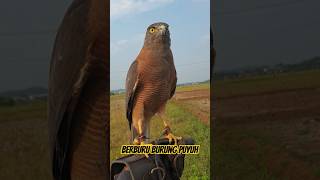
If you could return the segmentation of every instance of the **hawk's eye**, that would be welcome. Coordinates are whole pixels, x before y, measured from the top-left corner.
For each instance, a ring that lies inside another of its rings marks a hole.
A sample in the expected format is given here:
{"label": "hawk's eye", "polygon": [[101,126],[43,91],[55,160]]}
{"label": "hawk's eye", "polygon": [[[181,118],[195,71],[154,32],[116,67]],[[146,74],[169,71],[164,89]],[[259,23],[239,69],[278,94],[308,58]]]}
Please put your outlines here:
{"label": "hawk's eye", "polygon": [[155,32],[155,28],[153,27],[149,29],[150,34],[151,33],[154,33]]}

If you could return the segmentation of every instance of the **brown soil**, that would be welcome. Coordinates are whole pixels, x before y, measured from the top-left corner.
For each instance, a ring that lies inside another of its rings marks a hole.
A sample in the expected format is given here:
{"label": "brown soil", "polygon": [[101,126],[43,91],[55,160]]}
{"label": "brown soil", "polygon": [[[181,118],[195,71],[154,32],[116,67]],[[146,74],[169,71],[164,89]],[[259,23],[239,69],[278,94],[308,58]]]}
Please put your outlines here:
{"label": "brown soil", "polygon": [[189,110],[192,114],[196,116],[203,122],[208,125],[209,124],[210,112],[210,93],[209,89],[205,90],[200,90],[188,91],[176,92],[175,96],[172,98],[176,101],[175,102]]}
{"label": "brown soil", "polygon": [[176,92],[173,98],[173,99],[178,100],[183,100],[200,99],[210,99],[210,93],[209,89],[200,89],[202,90],[185,91]]}
{"label": "brown soil", "polygon": [[[272,174],[283,179],[317,179],[314,175],[314,167],[320,167],[320,92],[319,88],[311,88],[309,89],[301,89],[286,91],[282,91],[253,95],[248,95],[233,97],[215,98],[214,114],[216,115],[215,128],[229,130],[236,129],[241,133],[249,134],[249,136],[262,138],[266,142],[263,146],[265,154],[261,160]],[[238,143],[243,147],[247,149],[254,157],[255,155],[256,142],[250,138]]]}

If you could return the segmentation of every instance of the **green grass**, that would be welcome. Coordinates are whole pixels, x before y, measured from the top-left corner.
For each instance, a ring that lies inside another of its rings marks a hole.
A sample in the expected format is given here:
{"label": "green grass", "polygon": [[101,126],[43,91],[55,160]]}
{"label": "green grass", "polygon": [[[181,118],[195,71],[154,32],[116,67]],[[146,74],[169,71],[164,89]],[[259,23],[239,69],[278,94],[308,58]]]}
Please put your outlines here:
{"label": "green grass", "polygon": [[44,101],[31,101],[33,102],[24,103],[20,103],[13,106],[1,106],[0,109],[0,123],[4,122],[21,121],[37,119],[46,117],[46,111],[47,103]]}
{"label": "green grass", "polygon": [[187,155],[186,159],[185,168],[183,176],[183,179],[209,179],[210,175],[210,128],[202,123],[199,119],[195,117],[189,112],[185,110],[173,103],[168,105],[168,116],[172,119],[171,123],[173,127],[174,125],[173,131],[178,135],[190,136],[196,140],[196,144],[200,145],[200,155]]}
{"label": "green grass", "polygon": [[[172,101],[167,105],[166,114],[169,120],[168,121],[172,129],[173,133],[179,136],[185,136],[194,138],[196,140],[196,144],[200,144],[200,155],[186,155],[185,167],[182,179],[209,179],[210,173],[210,141],[209,136],[210,132],[210,128],[202,123],[200,120],[185,109]],[[124,100],[118,96],[112,96],[111,99],[111,152],[110,156],[111,160],[121,157],[120,152],[120,148],[122,144],[128,144],[129,139],[130,135],[127,121],[124,115]],[[151,139],[159,138],[163,129],[163,123],[158,117],[154,117],[151,121]]]}
{"label": "green grass", "polygon": [[217,158],[214,161],[214,176],[216,179],[237,180],[274,180],[277,179],[269,173],[266,168],[255,165],[255,162],[247,158],[251,154],[248,154],[243,150],[233,147],[222,146],[218,143],[217,146],[214,150],[214,156],[220,156],[224,157],[223,159]]}
{"label": "green grass", "polygon": [[0,149],[0,179],[21,180],[21,179],[28,180],[50,180],[48,144],[47,119],[46,118],[46,102],[42,101],[35,101],[25,104],[18,104],[14,106],[0,108],[0,140],[1,144]]}
{"label": "green grass", "polygon": [[[262,160],[265,152],[264,146],[269,143],[263,138],[255,136],[257,135],[247,134],[248,130],[243,130],[240,128],[222,128],[216,129],[215,134],[215,138],[216,140],[213,146],[214,158],[213,156],[214,166],[214,175],[216,179],[241,180],[273,180],[277,179],[268,171]],[[261,158],[261,161],[258,159]]]}
{"label": "green grass", "polygon": [[320,178],[320,167],[314,167],[314,170],[316,177]]}

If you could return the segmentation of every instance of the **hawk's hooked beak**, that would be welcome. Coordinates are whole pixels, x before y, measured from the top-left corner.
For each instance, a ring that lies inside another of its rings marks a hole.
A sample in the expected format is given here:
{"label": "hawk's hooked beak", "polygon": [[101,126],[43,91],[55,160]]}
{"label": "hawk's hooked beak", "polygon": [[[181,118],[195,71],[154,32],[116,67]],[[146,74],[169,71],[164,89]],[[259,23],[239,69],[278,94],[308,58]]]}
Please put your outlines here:
{"label": "hawk's hooked beak", "polygon": [[159,31],[161,35],[166,35],[168,31],[168,27],[164,25],[160,25],[159,27]]}

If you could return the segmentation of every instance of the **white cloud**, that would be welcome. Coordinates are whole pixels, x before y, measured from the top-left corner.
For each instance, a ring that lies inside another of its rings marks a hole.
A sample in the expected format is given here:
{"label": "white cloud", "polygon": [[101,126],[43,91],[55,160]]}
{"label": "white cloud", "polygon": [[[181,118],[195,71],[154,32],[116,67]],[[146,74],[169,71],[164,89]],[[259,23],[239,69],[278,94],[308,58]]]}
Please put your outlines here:
{"label": "white cloud", "polygon": [[142,42],[143,44],[145,34],[143,33],[139,33],[135,35],[134,35],[130,38],[126,40],[122,39],[121,40],[111,41],[110,44],[111,53],[114,55],[115,55],[122,52],[120,51],[126,50],[126,48],[132,48],[137,46],[139,47],[143,45]]}
{"label": "white cloud", "polygon": [[161,6],[166,5],[175,1],[176,0],[111,0],[111,5],[110,9],[111,19],[115,19],[128,15],[140,13],[152,10]]}
{"label": "white cloud", "polygon": [[128,41],[129,40],[121,40],[114,42],[110,42],[110,46],[111,52],[116,53],[122,48],[127,45]]}

